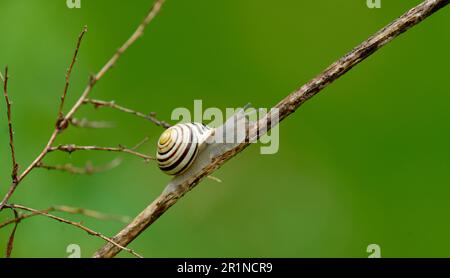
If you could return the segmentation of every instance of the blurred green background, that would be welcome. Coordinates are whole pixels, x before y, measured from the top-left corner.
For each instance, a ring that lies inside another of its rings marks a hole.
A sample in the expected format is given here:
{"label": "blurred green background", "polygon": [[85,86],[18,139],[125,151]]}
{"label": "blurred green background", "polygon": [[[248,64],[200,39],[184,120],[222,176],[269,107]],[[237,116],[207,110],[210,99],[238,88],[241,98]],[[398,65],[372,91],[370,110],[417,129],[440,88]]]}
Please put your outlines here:
{"label": "blurred green background", "polygon": [[[205,180],[129,246],[148,257],[367,257],[366,247],[372,243],[380,244],[382,257],[449,257],[450,131],[450,91],[449,86],[450,8],[446,8],[383,48],[330,86],[280,125],[280,151],[274,155],[260,155],[258,145],[254,144],[215,173],[224,183]],[[239,107],[250,101],[255,107],[270,107],[376,31],[421,1],[382,1],[382,9],[368,9],[365,0],[339,1],[204,0],[182,1],[168,0],[161,13],[146,31],[145,36],[127,52],[112,71],[95,86],[92,97],[116,102],[143,112],[156,111],[160,118],[169,121],[172,110],[178,107],[193,108],[193,99],[202,99],[205,107]],[[66,71],[79,33],[85,24],[89,27],[73,74],[66,108],[70,107],[86,85],[89,74],[96,72],[135,29],[152,4],[151,0],[116,1],[106,0],[83,0],[81,9],[68,9],[64,0],[0,0],[0,67],[10,66],[10,85],[18,161],[23,169],[40,152],[52,131]],[[114,170],[91,176],[80,176],[37,169],[21,184],[13,198],[13,202],[40,209],[61,204],[98,210],[102,212],[135,216],[160,193],[170,178],[158,170],[156,165],[125,154],[103,153],[52,153],[44,159],[47,164],[71,163],[82,167],[87,160],[98,166],[122,156],[123,164]],[[67,257],[66,246],[72,243],[80,244],[83,258],[91,256],[104,242],[73,227],[42,217],[34,217],[21,222],[17,231],[13,257]],[[148,135],[151,141],[141,151],[153,154],[161,129],[143,120],[108,109],[95,110],[84,106],[76,117],[115,122],[116,129],[94,129],[69,128],[57,142],[96,145],[133,145]],[[2,197],[10,183],[10,159],[4,101],[2,97],[0,111],[1,132],[0,191]],[[64,217],[78,221],[111,237],[124,224],[59,213]],[[0,231],[0,250],[4,250],[12,225]],[[12,217],[11,211],[0,212],[0,222]],[[118,257],[131,257],[123,251]]]}

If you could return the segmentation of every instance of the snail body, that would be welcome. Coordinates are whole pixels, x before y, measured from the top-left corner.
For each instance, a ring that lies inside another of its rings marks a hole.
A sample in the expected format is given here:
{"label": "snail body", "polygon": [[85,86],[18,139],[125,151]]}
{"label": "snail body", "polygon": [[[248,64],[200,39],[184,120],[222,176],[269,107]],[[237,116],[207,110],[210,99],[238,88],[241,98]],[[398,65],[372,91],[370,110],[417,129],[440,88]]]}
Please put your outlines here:
{"label": "snail body", "polygon": [[204,147],[207,139],[214,131],[213,129],[200,123],[181,123],[173,126],[164,131],[158,141],[156,159],[160,169],[167,174],[176,176],[182,174],[187,170],[188,170],[195,160],[198,154]]}

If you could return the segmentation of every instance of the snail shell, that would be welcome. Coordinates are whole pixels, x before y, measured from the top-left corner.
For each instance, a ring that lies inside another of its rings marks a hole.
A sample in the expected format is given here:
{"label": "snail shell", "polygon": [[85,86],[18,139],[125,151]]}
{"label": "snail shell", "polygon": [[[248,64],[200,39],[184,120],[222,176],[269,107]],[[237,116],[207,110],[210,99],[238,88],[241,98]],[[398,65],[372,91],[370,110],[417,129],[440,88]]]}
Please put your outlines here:
{"label": "snail shell", "polygon": [[213,130],[211,128],[199,123],[184,123],[175,125],[167,129],[160,137],[158,141],[156,159],[160,169],[167,174],[172,175],[179,175],[186,171],[191,166],[198,154],[202,149],[205,144],[207,138],[212,134]]}

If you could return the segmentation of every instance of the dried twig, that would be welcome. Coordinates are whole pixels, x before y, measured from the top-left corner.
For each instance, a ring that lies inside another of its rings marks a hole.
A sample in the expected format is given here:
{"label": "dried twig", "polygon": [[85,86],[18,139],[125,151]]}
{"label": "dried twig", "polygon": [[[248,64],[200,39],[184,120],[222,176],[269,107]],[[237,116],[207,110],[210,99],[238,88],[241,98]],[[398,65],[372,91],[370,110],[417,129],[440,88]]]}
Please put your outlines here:
{"label": "dried twig", "polygon": [[64,122],[67,122],[75,113],[88,97],[90,93],[95,85],[116,63],[123,53],[143,35],[145,29],[149,23],[153,20],[160,10],[162,5],[166,0],[156,0],[147,16],[145,17],[143,21],[138,27],[132,35],[116,52],[112,57],[96,75],[92,76],[88,85],[84,91],[81,96],[72,108],[67,114],[61,124],[64,125]]}
{"label": "dried twig", "polygon": [[[65,80],[65,85],[62,96],[61,95],[61,100],[58,112],[58,121],[62,120],[64,118],[63,114],[63,110],[66,97],[70,83],[70,77],[75,63],[77,59],[77,57],[81,44],[83,38],[85,33],[87,32],[87,26],[84,26],[84,27],[78,38],[77,43],[72,60],[72,61],[66,73]],[[58,122],[57,125],[59,124]]]}
{"label": "dried twig", "polygon": [[82,146],[76,145],[70,144],[72,145],[61,145],[54,147],[49,148],[49,152],[57,151],[61,151],[65,152],[70,153],[77,151],[98,151],[117,152],[121,152],[130,154],[139,157],[143,159],[147,162],[154,159],[152,156],[148,155],[138,152],[133,149],[130,149],[120,145],[117,147],[111,147],[89,146]]}
{"label": "dried twig", "polygon": [[[65,213],[82,215],[88,217],[95,219],[107,221],[116,221],[124,223],[129,223],[131,220],[131,218],[127,216],[117,215],[108,214],[88,209],[68,206],[53,206],[41,211],[42,212],[61,212]],[[32,212],[27,214],[19,214],[14,218],[0,223],[0,229],[4,227],[14,223],[34,216],[39,215],[39,213]]]}
{"label": "dried twig", "polygon": [[122,160],[118,158],[105,165],[96,167],[92,165],[92,163],[88,161],[84,167],[77,167],[69,163],[61,165],[48,165],[41,162],[39,162],[36,166],[36,168],[40,168],[50,170],[54,170],[66,172],[73,174],[84,175],[90,175],[100,173],[111,170],[111,169],[115,168],[120,165]]}
{"label": "dried twig", "polygon": [[20,205],[14,204],[9,204],[4,206],[13,209],[19,209],[31,212],[32,213],[38,214],[58,221],[63,223],[68,224],[83,230],[89,234],[100,238],[112,244],[118,248],[122,250],[124,250],[137,257],[141,258],[143,257],[130,248],[124,247],[116,243],[115,243],[109,238],[100,233],[93,230],[84,226],[80,223],[71,221],[54,215],[50,214],[47,212],[38,210]]}
{"label": "dried twig", "polygon": [[[23,220],[40,214],[36,213],[30,213],[26,214],[18,213],[14,218],[7,220],[1,223],[0,224],[0,229],[5,227],[9,225]],[[48,212],[48,210],[42,210],[42,212]]]}
{"label": "dried twig", "polygon": [[3,82],[3,89],[7,110],[8,129],[9,131],[9,143],[11,152],[12,162],[12,170],[11,175],[13,183],[17,182],[18,167],[19,167],[16,161],[15,153],[14,138],[14,133],[12,125],[11,107],[11,103],[9,99],[8,92],[8,78],[9,80],[8,71],[8,67],[6,67],[5,70],[5,76],[1,78]]}
{"label": "dried twig", "polygon": [[[299,89],[286,97],[274,107],[279,109],[280,120],[282,120],[298,109],[301,105],[321,91],[321,90],[389,42],[398,36],[448,4],[450,0],[426,0],[397,19],[358,46],[349,53],[334,63],[313,79],[304,85]],[[112,240],[124,246],[128,245],[132,241],[149,226],[153,223],[174,204],[188,192],[196,186],[202,179],[216,170],[230,159],[245,149],[249,144],[249,142],[245,142],[218,157],[209,165],[194,175],[188,180],[180,186],[178,190],[171,192],[162,194],[156,199],[146,208],[126,227],[119,232]],[[94,254],[94,257],[114,257],[120,250],[112,244],[106,244]],[[268,115],[260,121],[263,123],[270,122],[270,115]],[[251,129],[257,129],[257,124]]]}
{"label": "dried twig", "polygon": [[[137,145],[130,149],[120,145],[117,147],[110,147],[88,146],[80,146],[72,144],[68,145],[61,145],[49,148],[49,152],[57,151],[61,151],[69,153],[72,153],[76,151],[101,151],[118,152],[122,152],[130,154],[144,159],[144,161],[148,162],[155,159],[154,157],[135,151],[137,149],[149,140],[147,137],[139,143]],[[50,166],[39,163],[38,167],[47,169],[52,170],[60,170],[70,172],[76,174],[93,174],[85,170],[88,168],[77,168],[70,164],[60,165],[54,166]],[[211,176],[206,177],[217,182],[222,182],[218,177]]]}
{"label": "dried twig", "polygon": [[20,183],[33,169],[39,165],[44,157],[45,157],[55,141],[59,133],[66,128],[74,115],[87,98],[97,82],[114,66],[123,53],[143,35],[145,29],[152,20],[153,20],[160,10],[165,0],[156,0],[149,12],[142,22],[131,36],[115,53],[111,58],[96,75],[91,77],[87,86],[79,98],[66,115],[62,119],[58,120],[58,123],[55,129],[51,135],[45,147],[34,160],[17,178],[10,186],[6,194],[0,204],[0,211],[6,205]]}
{"label": "dried twig", "polygon": [[164,121],[158,120],[156,117],[156,113],[152,112],[148,114],[146,114],[118,105],[113,101],[107,101],[92,99],[85,99],[83,104],[90,104],[94,105],[95,108],[108,107],[126,113],[131,114],[136,116],[147,120],[153,123],[158,126],[160,126],[164,128],[169,128],[171,125]]}
{"label": "dried twig", "polygon": [[50,208],[49,207],[49,211],[55,211],[68,213],[73,214],[78,214],[86,216],[92,218],[100,220],[110,221],[116,221],[124,223],[127,223],[131,221],[131,218],[127,216],[119,215],[108,214],[100,212],[93,210],[83,208],[67,206],[63,205],[65,206],[54,206]]}
{"label": "dried twig", "polygon": [[143,139],[130,149],[135,150],[137,150],[138,149],[146,143],[147,143],[149,139],[150,138],[146,137]]}
{"label": "dried twig", "polygon": [[13,210],[12,208],[16,220],[14,222],[14,227],[9,237],[6,252],[6,258],[9,258],[11,255],[14,243],[15,235],[19,222],[20,224],[21,219],[18,219],[18,214],[17,210],[13,208]]}

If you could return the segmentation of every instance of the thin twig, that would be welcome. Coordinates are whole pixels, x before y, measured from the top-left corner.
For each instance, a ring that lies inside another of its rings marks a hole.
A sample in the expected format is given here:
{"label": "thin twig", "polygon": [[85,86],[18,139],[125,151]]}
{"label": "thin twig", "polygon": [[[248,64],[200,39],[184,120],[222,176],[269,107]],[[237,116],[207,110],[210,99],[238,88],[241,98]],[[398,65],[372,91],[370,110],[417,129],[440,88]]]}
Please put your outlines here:
{"label": "thin twig", "polygon": [[8,92],[8,78],[9,80],[8,71],[8,67],[6,67],[5,70],[5,74],[4,78],[2,75],[3,85],[3,89],[7,110],[8,129],[9,131],[9,143],[11,152],[12,162],[12,167],[11,176],[13,183],[17,183],[18,166],[19,167],[16,161],[15,153],[14,138],[14,133],[12,125],[11,107],[11,103],[9,99]]}
{"label": "thin twig", "polygon": [[76,145],[70,144],[72,145],[60,145],[55,147],[51,147],[48,152],[59,151],[70,153],[72,153],[76,151],[98,151],[117,152],[121,152],[130,154],[138,157],[143,159],[147,162],[154,159],[152,156],[141,153],[138,152],[132,149],[130,149],[120,145],[117,147],[111,147],[89,146],[82,146]]}
{"label": "thin twig", "polygon": [[146,137],[143,139],[130,149],[135,150],[136,150],[143,146],[144,144],[148,142],[149,138],[147,137]]}
{"label": "thin twig", "polygon": [[171,125],[164,121],[158,120],[156,117],[156,113],[154,112],[148,113],[150,114],[145,114],[131,109],[121,106],[117,104],[113,101],[107,101],[92,99],[85,99],[83,103],[84,104],[92,104],[95,108],[108,107],[126,113],[131,114],[136,116],[147,120],[153,123],[158,126],[160,126],[164,128],[169,128]]}
{"label": "thin twig", "polygon": [[147,16],[145,17],[143,21],[138,27],[128,40],[120,47],[112,57],[96,75],[92,76],[86,88],[79,99],[65,117],[65,120],[60,124],[64,125],[64,122],[67,122],[75,113],[88,97],[93,88],[98,81],[114,66],[123,53],[143,35],[145,29],[149,23],[153,20],[160,10],[165,0],[156,0]]}
{"label": "thin twig", "polygon": [[[304,85],[299,89],[286,97],[275,106],[279,111],[280,121],[284,119],[294,112],[303,104],[325,88],[328,85],[392,40],[448,4],[450,0],[426,0],[397,19],[358,46],[349,53],[334,63],[313,79]],[[146,208],[126,227],[119,232],[112,240],[121,245],[126,246],[153,223],[181,198],[192,189],[204,178],[216,170],[230,159],[245,149],[251,143],[245,142],[227,152],[217,157],[208,165],[179,186],[177,190],[162,194],[158,197]],[[106,244],[95,253],[94,257],[104,258],[113,257],[121,250],[110,244]],[[265,123],[270,122],[270,113],[261,119],[261,123]],[[258,123],[251,128],[257,130]]]}
{"label": "thin twig", "polygon": [[79,98],[62,120],[59,121],[57,126],[51,135],[45,147],[28,167],[18,176],[17,181],[12,183],[0,204],[0,211],[6,205],[20,183],[42,160],[44,158],[55,141],[59,133],[67,126],[74,115],[87,98],[97,82],[114,66],[123,53],[143,35],[145,29],[152,20],[153,20],[160,10],[165,0],[156,0],[149,12],[142,22],[131,36],[115,53],[111,58],[96,75],[91,78],[87,86]]}
{"label": "thin twig", "polygon": [[131,218],[127,216],[119,215],[108,214],[89,209],[76,207],[66,206],[67,205],[62,205],[60,206],[54,206],[50,208],[51,210],[61,212],[73,214],[78,214],[86,216],[92,218],[100,220],[111,221],[116,221],[124,223],[127,223],[131,221]]}
{"label": "thin twig", "polygon": [[[64,118],[63,114],[63,110],[65,101],[70,83],[70,77],[75,63],[77,59],[77,57],[81,44],[82,40],[84,36],[87,31],[87,26],[84,26],[78,38],[76,46],[72,60],[70,65],[66,73],[65,80],[65,84],[62,96],[61,97],[60,105],[58,111],[58,121],[62,120]],[[57,125],[59,124],[58,122]]]}
{"label": "thin twig", "polygon": [[[67,206],[63,205],[64,206],[53,206],[41,211],[44,212],[60,212],[72,214],[76,215],[81,215],[95,219],[106,221],[117,221],[125,224],[130,222],[131,218],[127,216],[107,214],[93,210],[83,208]],[[33,212],[26,214],[20,214],[14,218],[0,223],[0,229],[4,227],[19,221],[35,216],[40,214]]]}
{"label": "thin twig", "polygon": [[121,246],[102,234],[84,226],[80,223],[71,221],[54,215],[50,214],[47,212],[38,210],[20,205],[14,204],[10,204],[5,206],[12,209],[19,209],[45,216],[63,223],[71,225],[83,230],[89,234],[100,238],[112,244],[118,248],[122,250],[124,250],[137,257],[142,258],[142,256],[137,253],[133,250],[129,248]]}
{"label": "thin twig", "polygon": [[13,208],[12,211],[13,209],[14,216],[16,220],[14,222],[14,227],[9,237],[6,252],[6,258],[9,258],[11,255],[13,248],[14,243],[15,235],[19,222],[22,220],[18,219],[18,214],[17,210]]}
{"label": "thin twig", "polygon": [[77,127],[82,128],[101,129],[108,128],[112,128],[115,126],[112,122],[94,121],[88,120],[84,118],[82,119],[81,119],[74,118],[70,120],[70,124]]}
{"label": "thin twig", "polygon": [[[40,214],[36,213],[31,213],[25,214],[19,213],[16,217],[5,221],[1,223],[0,224],[0,229],[1,229],[9,225],[23,220]],[[42,212],[50,212],[47,210],[42,210]]]}
{"label": "thin twig", "polygon": [[73,174],[82,175],[90,175],[100,173],[111,170],[111,169],[115,168],[121,164],[121,159],[116,159],[105,165],[101,166],[96,166],[98,167],[93,166],[91,162],[87,162],[85,166],[81,168],[82,167],[77,167],[69,163],[61,165],[48,165],[41,162],[35,167],[50,170],[54,170],[66,172]]}

